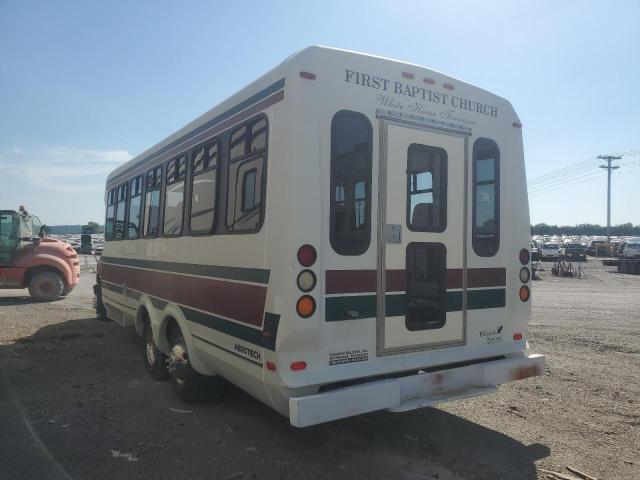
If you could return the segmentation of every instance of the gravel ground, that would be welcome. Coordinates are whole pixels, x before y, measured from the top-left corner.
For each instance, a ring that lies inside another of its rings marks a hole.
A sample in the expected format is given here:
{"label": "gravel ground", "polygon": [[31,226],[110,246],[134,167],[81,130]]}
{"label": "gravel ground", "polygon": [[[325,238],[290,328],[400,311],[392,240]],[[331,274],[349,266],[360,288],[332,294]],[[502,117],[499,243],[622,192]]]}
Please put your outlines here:
{"label": "gravel ground", "polygon": [[141,359],[141,342],[132,330],[94,320],[91,307],[93,275],[83,272],[81,285],[65,300],[46,304],[31,302],[21,290],[0,290],[0,478],[41,479],[73,478],[304,479],[525,479],[548,478],[547,469],[571,476],[565,467],[569,465],[600,479],[640,479],[640,276],[621,275],[593,260],[584,265],[587,279],[558,278],[551,276],[549,263],[532,289],[534,314],[530,327],[531,350],[547,355],[548,369],[545,376],[505,385],[496,394],[401,414],[379,412],[301,430],[289,426],[288,421],[231,385],[221,400],[193,405],[181,404],[166,382],[154,382],[146,376]]}

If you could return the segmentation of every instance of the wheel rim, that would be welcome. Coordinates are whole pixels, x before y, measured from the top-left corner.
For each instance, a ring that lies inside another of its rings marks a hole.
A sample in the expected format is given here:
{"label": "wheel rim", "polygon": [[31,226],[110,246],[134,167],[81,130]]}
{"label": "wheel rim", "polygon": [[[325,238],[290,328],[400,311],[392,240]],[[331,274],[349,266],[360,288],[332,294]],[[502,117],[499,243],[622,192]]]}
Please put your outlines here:
{"label": "wheel rim", "polygon": [[182,338],[178,338],[176,342],[172,347],[168,355],[167,366],[168,371],[169,371],[178,383],[182,385],[186,380],[181,376],[181,372],[185,371],[189,363],[186,347]]}

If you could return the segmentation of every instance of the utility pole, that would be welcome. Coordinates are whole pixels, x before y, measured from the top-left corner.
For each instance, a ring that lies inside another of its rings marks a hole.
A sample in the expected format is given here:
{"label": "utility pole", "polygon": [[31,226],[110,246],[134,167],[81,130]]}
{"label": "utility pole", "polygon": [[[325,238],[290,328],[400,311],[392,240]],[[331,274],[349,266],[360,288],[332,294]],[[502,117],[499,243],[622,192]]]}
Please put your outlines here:
{"label": "utility pole", "polygon": [[612,166],[611,163],[614,160],[619,160],[623,157],[614,155],[599,155],[598,159],[604,160],[608,163],[599,167],[607,170],[607,231],[607,243],[610,243],[611,210],[611,174],[612,170],[618,169],[620,166]]}

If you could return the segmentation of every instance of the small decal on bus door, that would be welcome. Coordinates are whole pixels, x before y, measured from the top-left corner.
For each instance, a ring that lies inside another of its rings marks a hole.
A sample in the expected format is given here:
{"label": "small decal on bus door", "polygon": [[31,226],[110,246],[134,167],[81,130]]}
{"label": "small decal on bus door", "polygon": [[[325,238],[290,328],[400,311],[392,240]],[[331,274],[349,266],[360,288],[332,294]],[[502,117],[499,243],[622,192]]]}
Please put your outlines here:
{"label": "small decal on bus door", "polygon": [[355,350],[339,352],[329,352],[329,365],[335,365],[349,363],[368,361],[368,350],[364,349],[358,349],[360,350]]}
{"label": "small decal on bus door", "polygon": [[492,330],[484,330],[480,331],[480,337],[484,339],[486,344],[490,344],[497,343],[502,341],[502,334],[503,326],[501,325]]}

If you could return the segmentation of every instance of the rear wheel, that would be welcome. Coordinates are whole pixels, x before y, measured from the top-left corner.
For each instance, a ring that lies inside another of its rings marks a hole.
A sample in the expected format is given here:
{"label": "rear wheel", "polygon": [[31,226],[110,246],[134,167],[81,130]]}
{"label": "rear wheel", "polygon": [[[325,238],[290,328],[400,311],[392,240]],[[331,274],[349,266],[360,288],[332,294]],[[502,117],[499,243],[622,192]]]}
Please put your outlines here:
{"label": "rear wheel", "polygon": [[167,368],[167,356],[159,350],[157,348],[153,339],[153,334],[151,326],[146,322],[144,333],[144,343],[143,356],[145,367],[150,377],[155,380],[165,380],[170,377]]}
{"label": "rear wheel", "polygon": [[219,377],[209,377],[196,372],[191,365],[183,335],[180,329],[176,326],[173,330],[170,337],[170,350],[167,356],[167,368],[174,391],[179,398],[185,402],[193,402],[205,399],[211,399],[219,397],[220,391]]}
{"label": "rear wheel", "polygon": [[28,288],[31,297],[36,300],[43,301],[49,301],[59,299],[63,294],[64,288],[64,284],[59,274],[50,271],[35,274],[29,282]]}

